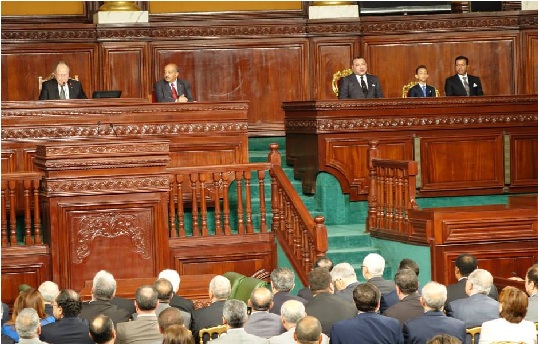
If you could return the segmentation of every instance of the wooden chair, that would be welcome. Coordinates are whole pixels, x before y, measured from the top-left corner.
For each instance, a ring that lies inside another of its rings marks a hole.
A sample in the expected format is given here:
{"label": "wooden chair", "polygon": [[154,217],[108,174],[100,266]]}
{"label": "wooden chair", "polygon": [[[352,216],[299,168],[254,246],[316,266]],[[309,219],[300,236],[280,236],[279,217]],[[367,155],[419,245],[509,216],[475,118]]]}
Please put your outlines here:
{"label": "wooden chair", "polygon": [[[471,344],[475,344],[475,339],[476,335],[481,333],[481,328],[479,325],[478,327],[474,327],[472,328],[466,329],[466,334],[469,334],[471,337]],[[477,341],[476,344],[478,343]]]}
{"label": "wooden chair", "polygon": [[[42,83],[49,80],[53,79],[55,76],[54,72],[53,74],[52,72],[50,75],[44,78],[41,76],[38,77],[38,84],[39,92],[41,92],[42,88]],[[78,76],[79,75],[75,75],[73,79],[77,81],[79,81]]]}
{"label": "wooden chair", "polygon": [[[217,338],[227,331],[227,326],[225,325],[220,325],[218,326],[209,328],[201,329],[199,332],[200,344],[204,344],[208,341],[212,341],[212,340]],[[204,334],[207,339],[204,343]]]}
{"label": "wooden chair", "polygon": [[[418,81],[413,81],[403,86],[402,91],[402,98],[407,98],[408,93],[411,88],[417,84],[418,84]],[[435,92],[436,97],[439,97],[440,95],[439,91],[436,87]]]}
{"label": "wooden chair", "polygon": [[346,70],[339,71],[333,74],[332,85],[333,92],[334,92],[338,98],[339,82],[341,78],[352,74],[353,73],[352,69],[344,69]]}

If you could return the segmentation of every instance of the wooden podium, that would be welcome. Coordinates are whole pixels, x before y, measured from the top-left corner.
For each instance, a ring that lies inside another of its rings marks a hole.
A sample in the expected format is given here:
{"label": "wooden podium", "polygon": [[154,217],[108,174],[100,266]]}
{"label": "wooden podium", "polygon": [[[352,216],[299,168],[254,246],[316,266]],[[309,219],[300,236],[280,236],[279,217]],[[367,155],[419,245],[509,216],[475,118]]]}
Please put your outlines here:
{"label": "wooden podium", "polygon": [[118,279],[157,276],[162,269],[169,267],[167,223],[167,195],[169,188],[169,179],[165,169],[169,161],[169,141],[153,140],[81,140],[37,145],[35,165],[44,172],[41,193],[43,197],[42,205],[44,242],[51,247],[53,280],[63,288],[82,290],[86,280],[91,280],[97,271],[104,269],[110,272]]}

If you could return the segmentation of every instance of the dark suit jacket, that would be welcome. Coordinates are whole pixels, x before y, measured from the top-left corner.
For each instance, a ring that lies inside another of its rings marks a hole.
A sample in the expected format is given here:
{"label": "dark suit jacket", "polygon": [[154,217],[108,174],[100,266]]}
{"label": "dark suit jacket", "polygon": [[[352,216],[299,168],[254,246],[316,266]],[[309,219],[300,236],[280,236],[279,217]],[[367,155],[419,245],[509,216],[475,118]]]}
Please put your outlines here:
{"label": "dark suit jacket", "polygon": [[358,314],[354,318],[338,322],[334,324],[331,331],[330,340],[330,344],[350,344],[361,343],[384,344],[403,344],[403,336],[400,329],[400,325],[397,320],[372,312]]}
{"label": "dark suit jacket", "polygon": [[375,285],[379,290],[380,291],[382,296],[387,294],[393,291],[395,291],[395,285],[394,281],[390,280],[385,280],[384,278],[380,277],[372,277],[374,278],[370,278],[367,282]]}
{"label": "dark suit jacket", "polygon": [[184,298],[176,294],[175,293],[170,302],[170,306],[175,307],[186,312],[191,313],[194,311],[194,305],[192,301]]}
{"label": "dark suit jacket", "polygon": [[[457,74],[446,79],[445,84],[445,92],[446,96],[467,96],[464,86],[458,75]],[[470,96],[480,96],[484,95],[479,77],[467,74],[470,91]]]}
{"label": "dark suit jacket", "polygon": [[[499,302],[496,301],[484,294],[474,294],[467,298],[455,300],[450,303],[451,312],[451,316],[464,322],[467,328],[482,326],[483,322],[499,318],[500,317],[499,310]],[[471,338],[469,334],[466,339],[466,343],[471,344]],[[480,338],[478,334],[475,338],[475,343]]]}
{"label": "dark suit jacket", "polygon": [[63,318],[53,323],[43,326],[40,337],[41,340],[52,344],[91,344],[95,343],[89,338],[89,325],[87,321],[78,317],[70,317],[68,318]]}
{"label": "dark suit jacket", "polygon": [[[379,312],[382,314],[390,307],[400,302],[400,301],[397,294],[395,290],[388,293],[386,294],[381,296],[380,304],[380,308]],[[421,294],[423,288],[419,286],[418,293]]]}
{"label": "dark suit jacket", "polygon": [[379,80],[375,75],[366,74],[366,78],[368,87],[368,92],[366,98],[363,92],[362,88],[358,80],[356,74],[351,74],[351,75],[341,78],[339,82],[339,88],[338,99],[354,99],[377,98],[384,98],[384,97]]}
{"label": "dark suit jacket", "polygon": [[110,302],[110,303],[126,310],[131,314],[132,314],[136,313],[135,304],[134,306],[134,301],[129,299],[118,297],[114,297]]}
{"label": "dark suit jacket", "polygon": [[157,316],[153,315],[151,316],[138,316],[136,320],[128,322],[118,323],[116,331],[117,337],[115,343],[119,344],[130,343],[134,341],[141,343],[151,343],[155,341],[162,340],[162,334],[159,332]]}
{"label": "dark suit jacket", "polygon": [[281,308],[283,303],[289,300],[296,300],[306,305],[308,301],[301,297],[293,295],[289,292],[284,291],[280,291],[275,294],[274,293],[273,302],[273,306],[270,310],[269,312],[272,313],[279,315],[281,314]]}
{"label": "dark suit jacket", "polygon": [[[58,83],[56,79],[52,79],[42,83],[42,89],[38,100],[59,100],[60,96],[58,88]],[[87,97],[82,88],[82,84],[80,82],[73,79],[69,79],[67,85],[69,89],[69,99],[86,99]]]}
{"label": "dark suit jacket", "polygon": [[402,330],[404,337],[405,344],[426,344],[429,339],[439,334],[445,333],[454,336],[464,343],[466,332],[465,324],[460,320],[448,317],[441,311],[429,311],[420,316],[409,320],[405,322]]}
{"label": "dark suit jacket", "polygon": [[[467,298],[468,296],[465,291],[465,289],[467,278],[463,276],[458,282],[453,284],[447,285],[447,300],[445,304],[446,308],[447,315],[451,315],[450,303],[455,300],[460,299]],[[495,300],[498,300],[498,291],[495,285],[493,285],[488,296]]]}
{"label": "dark suit jacket", "polygon": [[309,287],[305,287],[301,289],[300,289],[297,295],[308,301],[310,301],[314,298],[313,297],[311,290],[310,291]]}
{"label": "dark suit jacket", "polygon": [[349,302],[354,306],[355,306],[355,304],[353,298],[353,292],[356,287],[361,283],[357,282],[354,282],[349,285],[344,289],[337,291],[335,291],[335,295],[340,297]]}
{"label": "dark suit jacket", "polygon": [[413,318],[424,314],[424,310],[420,301],[420,295],[417,291],[416,293],[409,295],[405,297],[397,303],[387,309],[383,314],[384,315],[399,320],[401,327],[408,320]]}
{"label": "dark suit jacket", "polygon": [[92,301],[83,303],[82,309],[79,317],[85,319],[90,323],[94,318],[100,314],[103,314],[109,317],[114,323],[115,326],[119,323],[129,321],[132,315],[126,310],[110,303],[111,302],[99,300]]}
{"label": "dark suit jacket", "polygon": [[253,311],[250,315],[247,321],[244,326],[244,330],[248,333],[254,335],[265,338],[270,338],[270,337],[279,335],[287,331],[283,326],[280,316],[273,313],[266,312],[260,311]]}
{"label": "dark suit jacket", "polygon": [[352,318],[357,315],[357,311],[356,307],[339,297],[331,293],[323,292],[316,295],[306,306],[306,312],[308,315],[316,317],[320,322],[322,326],[322,332],[328,336],[330,335],[331,329],[333,324],[339,321]]}
{"label": "dark suit jacket", "polygon": [[[154,88],[155,95],[157,102],[173,102],[175,101],[172,96],[171,88],[168,82],[163,79],[155,83]],[[193,100],[190,83],[186,80],[181,79],[177,78],[177,90],[178,96],[184,95],[188,100],[190,102],[194,101]]]}
{"label": "dark suit jacket", "polygon": [[195,343],[199,343],[199,330],[205,328],[217,326],[223,324],[223,309],[225,301],[216,301],[209,306],[195,310],[193,313],[191,329],[192,327],[192,333],[195,339]]}
{"label": "dark suit jacket", "polygon": [[[422,90],[421,86],[418,84],[409,89],[408,93],[408,97],[425,97]],[[426,86],[426,97],[436,97],[435,89],[433,86],[427,85]]]}

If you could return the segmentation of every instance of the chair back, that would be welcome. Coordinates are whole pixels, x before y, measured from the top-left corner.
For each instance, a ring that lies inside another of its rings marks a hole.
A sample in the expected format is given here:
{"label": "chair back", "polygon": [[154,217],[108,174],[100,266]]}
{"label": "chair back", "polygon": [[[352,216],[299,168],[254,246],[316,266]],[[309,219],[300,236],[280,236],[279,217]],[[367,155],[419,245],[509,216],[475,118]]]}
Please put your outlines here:
{"label": "chair back", "polygon": [[207,342],[217,338],[220,337],[221,334],[226,333],[227,329],[227,325],[219,325],[219,326],[208,328],[203,329],[199,330],[199,332],[200,344],[204,344]]}
{"label": "chair back", "polygon": [[[41,76],[38,77],[38,87],[40,93],[42,89],[42,83],[49,80],[53,79],[55,76],[54,72],[44,78]],[[73,79],[77,81],[79,81],[78,75],[75,75]]]}
{"label": "chair back", "polygon": [[474,327],[472,328],[466,329],[466,334],[470,335],[471,337],[471,344],[478,344],[478,341],[475,342],[476,336],[481,333],[481,328],[479,325],[478,327]]}
{"label": "chair back", "polygon": [[[409,90],[419,82],[417,81],[413,81],[403,86],[402,91],[402,98],[407,98],[408,96]],[[437,98],[438,96],[439,98],[440,94],[437,88],[435,88],[435,94]]]}
{"label": "chair back", "polygon": [[225,277],[230,281],[231,287],[231,293],[229,297],[229,299],[234,299],[238,288],[242,280],[246,278],[246,276],[236,272],[227,272],[222,275]]}
{"label": "chair back", "polygon": [[337,71],[337,72],[333,74],[332,85],[332,89],[336,96],[338,96],[339,88],[339,83],[341,78],[352,74],[353,73],[352,69],[344,69],[346,70]]}
{"label": "chair back", "polygon": [[[249,277],[245,277],[247,278],[242,279],[233,298],[234,299],[241,300],[247,303],[253,290],[260,287],[267,287],[267,282],[257,278]],[[229,298],[232,299],[232,297]]]}

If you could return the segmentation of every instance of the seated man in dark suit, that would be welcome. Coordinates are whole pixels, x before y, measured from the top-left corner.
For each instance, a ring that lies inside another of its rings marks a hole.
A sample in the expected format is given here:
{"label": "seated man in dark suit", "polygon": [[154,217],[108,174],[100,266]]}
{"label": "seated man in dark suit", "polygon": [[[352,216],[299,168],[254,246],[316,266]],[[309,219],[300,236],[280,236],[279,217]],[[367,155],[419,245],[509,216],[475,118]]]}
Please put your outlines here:
{"label": "seated man in dark suit", "polygon": [[190,83],[186,80],[179,78],[179,70],[177,65],[173,64],[167,64],[164,69],[164,79],[155,83],[154,90],[157,102],[192,102],[193,100]]}
{"label": "seated man in dark suit", "polygon": [[336,265],[331,272],[332,279],[335,289],[335,295],[340,297],[354,305],[353,292],[356,286],[359,285],[354,268],[348,263],[344,262]]}
{"label": "seated man in dark suit", "polygon": [[367,282],[376,285],[379,290],[383,296],[395,290],[395,285],[394,281],[390,280],[385,280],[383,277],[385,266],[385,259],[380,255],[376,253],[369,253],[363,260],[362,269],[362,273]]}
{"label": "seated man in dark suit", "polygon": [[90,332],[89,333],[93,341],[97,344],[107,344],[115,342],[116,334],[113,321],[105,315],[100,314],[96,317],[90,322],[89,327]]}
{"label": "seated man in dark suit", "polygon": [[[317,258],[314,264],[313,268],[320,267],[324,267],[328,269],[330,273],[331,272],[333,268],[333,263],[329,258],[325,256],[322,256]],[[312,300],[313,296],[311,291],[309,287],[305,287],[300,290],[299,291],[297,295],[308,301]]]}
{"label": "seated man in dark suit", "polygon": [[165,269],[159,273],[158,278],[164,278],[168,280],[172,283],[173,291],[173,296],[170,302],[170,306],[175,307],[183,311],[190,313],[194,312],[194,305],[192,301],[181,296],[177,294],[180,286],[180,278],[179,273],[175,270],[169,269]]}
{"label": "seated man in dark suit", "polygon": [[393,305],[386,310],[383,315],[399,320],[401,327],[404,322],[414,317],[422,315],[424,311],[420,299],[420,295],[418,292],[418,278],[413,270],[409,269],[400,269],[395,276],[396,290],[399,300],[399,302]]}
{"label": "seated man in dark suit", "polygon": [[351,75],[341,78],[339,84],[339,88],[338,99],[355,99],[378,98],[385,98],[378,77],[367,73],[367,64],[365,59],[361,57],[355,57],[352,62],[352,68],[353,72]]}
{"label": "seated man in dark suit", "polygon": [[330,344],[337,344],[370,343],[375,344],[403,344],[403,338],[399,322],[395,319],[378,314],[380,302],[380,293],[375,285],[368,283],[364,283],[359,285],[354,289],[353,296],[358,313],[354,318],[338,322],[333,325],[330,336]]}
{"label": "seated man in dark suit", "polygon": [[446,79],[445,84],[445,92],[446,96],[480,96],[484,95],[482,88],[481,82],[479,77],[467,74],[468,64],[468,58],[464,56],[458,56],[455,60],[455,66],[457,74],[450,77]]}
{"label": "seated man in dark suit", "polygon": [[59,292],[59,288],[57,284],[51,281],[45,281],[39,286],[38,290],[41,294],[45,303],[45,313],[48,315],[53,315],[53,309],[52,305],[57,296]]}
{"label": "seated man in dark suit", "polygon": [[421,302],[425,312],[423,315],[411,319],[405,322],[402,329],[405,343],[420,344],[426,344],[429,339],[439,334],[445,333],[454,336],[464,343],[466,334],[465,324],[460,320],[448,317],[443,313],[443,307],[446,300],[447,291],[444,285],[434,282],[428,282],[422,290]]}
{"label": "seated man in dark suit", "polygon": [[[395,290],[382,296],[381,299],[380,313],[383,314],[387,309],[400,301],[400,299]],[[408,258],[403,258],[400,262],[398,270],[406,269],[410,269],[414,271],[418,279],[420,269],[417,263],[413,260]],[[421,288],[419,284],[418,293],[421,294]]]}
{"label": "seated man in dark suit", "polygon": [[277,268],[272,271],[270,276],[271,282],[271,286],[273,293],[273,305],[269,311],[271,313],[279,315],[281,314],[281,308],[284,302],[290,300],[295,300],[299,301],[304,304],[308,302],[301,297],[292,295],[290,292],[295,286],[295,273],[291,269],[280,267],[282,268]]}
{"label": "seated man in dark suit", "polygon": [[436,91],[434,87],[426,83],[429,76],[426,65],[419,65],[416,70],[415,78],[419,81],[416,85],[409,89],[407,97],[436,97]]}
{"label": "seated man in dark suit", "polygon": [[39,100],[77,99],[85,99],[87,98],[83,90],[82,85],[80,82],[69,77],[70,67],[63,61],[59,61],[55,68],[53,79],[43,82]]}

